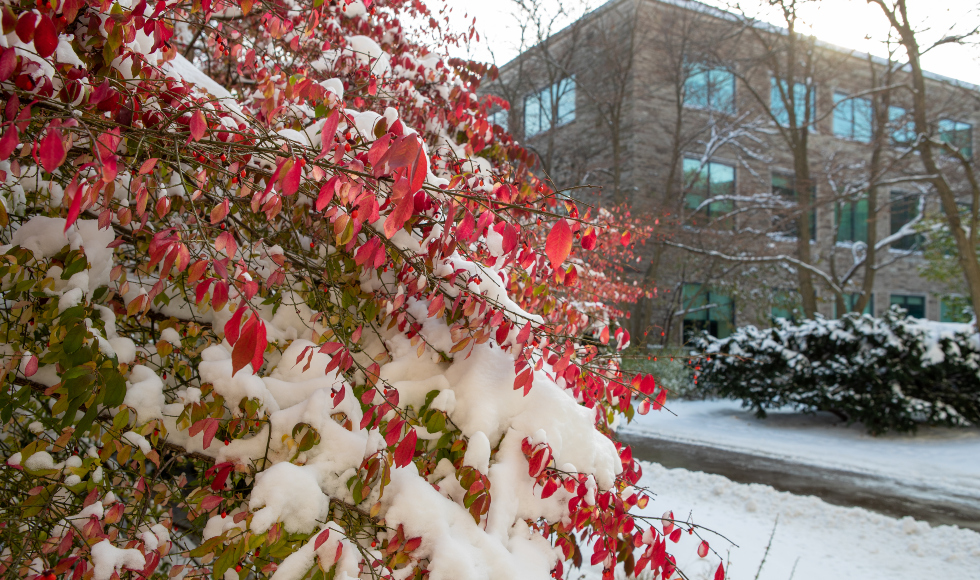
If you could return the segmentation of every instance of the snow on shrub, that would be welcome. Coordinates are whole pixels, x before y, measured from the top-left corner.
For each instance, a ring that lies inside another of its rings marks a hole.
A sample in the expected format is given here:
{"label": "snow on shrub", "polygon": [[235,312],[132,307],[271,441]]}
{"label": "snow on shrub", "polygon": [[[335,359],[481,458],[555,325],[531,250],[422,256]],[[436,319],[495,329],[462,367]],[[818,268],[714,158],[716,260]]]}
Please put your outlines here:
{"label": "snow on shrub", "polygon": [[[649,501],[630,449],[610,440],[610,424],[639,397],[648,409],[663,400],[653,381],[624,378],[615,355],[576,339],[588,331],[622,350],[630,338],[605,322],[615,310],[589,301],[611,288],[618,301],[636,296],[620,278],[591,269],[585,250],[632,244],[611,218],[594,225],[532,174],[533,155],[487,123],[486,111],[505,102],[474,94],[487,66],[440,56],[406,35],[399,18],[425,23],[442,42],[458,42],[418,0],[359,1],[3,0],[0,45],[0,271],[3,374],[0,378],[0,573],[43,579],[184,578],[540,578],[563,575],[564,562],[581,563],[584,552],[611,577],[618,561],[630,573],[652,568],[666,578],[675,570],[666,545],[692,526],[666,515],[659,530],[630,510]],[[579,279],[588,280],[586,296],[576,294]]]}
{"label": "snow on shrub", "polygon": [[912,431],[920,424],[955,426],[980,425],[980,341],[970,325],[937,323],[910,318],[901,310],[890,310],[881,319],[852,312],[836,320],[819,318],[795,324],[782,320],[770,330],[744,326],[728,338],[719,340],[703,334],[694,344],[703,354],[699,376],[702,388],[724,397],[739,399],[762,418],[767,410],[787,405],[808,411],[830,411],[849,421],[859,421],[874,435],[891,430]]}

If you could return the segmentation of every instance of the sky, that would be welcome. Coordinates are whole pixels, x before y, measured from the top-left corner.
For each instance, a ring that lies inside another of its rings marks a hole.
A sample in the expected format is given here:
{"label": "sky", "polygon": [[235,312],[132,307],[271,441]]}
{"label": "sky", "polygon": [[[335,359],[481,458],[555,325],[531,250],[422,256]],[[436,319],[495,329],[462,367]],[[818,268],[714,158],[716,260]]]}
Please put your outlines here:
{"label": "sky", "polygon": [[[887,55],[883,41],[887,38],[889,27],[879,8],[861,0],[821,0],[807,3],[801,10],[802,19],[807,26],[804,30],[827,42],[862,52],[883,56]],[[453,10],[452,17],[460,27],[475,16],[481,42],[473,42],[468,50],[460,49],[457,54],[502,65],[518,54],[520,39],[513,0],[446,0]],[[975,0],[908,0],[910,12],[922,39],[930,41],[980,25],[980,7]],[[980,48],[975,44],[971,46],[943,45],[923,55],[923,67],[934,73],[980,85]],[[780,19],[768,10],[767,1],[745,0],[741,4],[742,10],[748,15],[780,25]],[[579,6],[588,1],[593,9],[605,0],[564,0],[565,7],[577,15],[583,13]],[[734,11],[727,0],[703,0],[709,4]],[[536,0],[553,11],[563,0]],[[572,18],[566,18],[561,24],[567,24]]]}

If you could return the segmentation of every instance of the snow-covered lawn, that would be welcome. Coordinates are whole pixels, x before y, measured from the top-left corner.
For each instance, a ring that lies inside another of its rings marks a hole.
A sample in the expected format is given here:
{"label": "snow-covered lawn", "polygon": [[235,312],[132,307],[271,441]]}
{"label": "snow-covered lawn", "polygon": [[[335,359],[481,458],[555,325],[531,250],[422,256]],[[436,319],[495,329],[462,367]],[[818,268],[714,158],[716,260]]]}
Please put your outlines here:
{"label": "snow-covered lawn", "polygon": [[[815,497],[779,492],[766,485],[734,483],[725,477],[646,463],[641,484],[657,492],[657,496],[643,513],[656,518],[670,508],[678,519],[692,518],[694,522],[723,534],[738,547],[707,532],[703,535],[726,561],[730,580],[750,580],[755,579],[775,524],[775,534],[758,580],[825,580],[832,578],[863,580],[909,580],[925,578],[956,580],[980,580],[980,533],[949,526],[934,527],[911,518],[895,519],[862,509],[830,505]],[[715,554],[701,560],[696,553],[698,538],[684,534],[679,543],[669,545],[681,568],[691,580],[711,579],[720,559]],[[586,578],[599,577],[599,570],[587,569]]]}
{"label": "snow-covered lawn", "polygon": [[667,406],[675,415],[665,411],[636,417],[630,425],[622,427],[621,432],[703,445],[788,460],[804,464],[878,475],[946,494],[980,498],[980,429],[954,429],[934,428],[920,429],[916,435],[895,434],[876,437],[869,436],[860,425],[845,426],[830,414],[806,415],[789,410],[770,412],[766,419],[759,420],[749,411],[742,409],[738,401],[713,400],[709,401],[670,401]]}

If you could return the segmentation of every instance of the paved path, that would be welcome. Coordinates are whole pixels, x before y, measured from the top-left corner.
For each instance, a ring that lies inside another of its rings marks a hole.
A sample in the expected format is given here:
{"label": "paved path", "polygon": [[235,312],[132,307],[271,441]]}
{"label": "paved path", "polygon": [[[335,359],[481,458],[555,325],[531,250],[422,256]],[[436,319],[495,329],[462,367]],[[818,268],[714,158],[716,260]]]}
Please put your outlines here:
{"label": "paved path", "polygon": [[679,468],[721,475],[739,483],[759,483],[799,495],[813,495],[835,505],[860,507],[898,518],[908,516],[937,525],[954,525],[980,531],[980,498],[955,495],[883,477],[843,470],[815,467],[778,459],[714,448],[709,446],[671,441],[652,437],[621,433],[619,438],[632,446],[634,458],[658,463],[669,468]]}

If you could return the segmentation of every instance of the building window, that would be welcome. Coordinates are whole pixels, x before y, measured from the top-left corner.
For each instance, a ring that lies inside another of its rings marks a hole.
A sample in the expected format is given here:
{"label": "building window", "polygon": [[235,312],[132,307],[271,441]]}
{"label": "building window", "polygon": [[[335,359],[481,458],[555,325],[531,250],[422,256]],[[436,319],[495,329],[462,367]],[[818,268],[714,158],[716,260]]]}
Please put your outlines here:
{"label": "building window", "polygon": [[723,293],[710,291],[703,285],[698,283],[684,284],[682,291],[683,317],[683,337],[685,344],[702,331],[706,331],[711,335],[717,338],[727,338],[734,330],[734,303],[732,297]]}
{"label": "building window", "polygon": [[[684,177],[687,188],[685,199],[686,208],[693,214],[696,210],[698,215],[710,221],[731,213],[734,209],[734,202],[731,198],[735,192],[735,166],[713,161],[704,163],[699,159],[685,158],[683,162]],[[734,223],[731,217],[721,221],[720,227],[733,227]],[[727,198],[716,202],[709,203],[701,207],[707,199],[720,196]],[[696,218],[692,218],[692,224],[697,224]]]}
{"label": "building window", "polygon": [[[802,127],[809,124],[812,131],[815,118],[816,89],[808,90],[805,84],[796,82],[791,95],[786,81],[771,78],[770,112],[777,123],[782,126],[790,126],[790,117],[784,97],[788,100],[792,98],[796,127]],[[809,118],[807,118],[806,111],[809,102]]]}
{"label": "building window", "polygon": [[733,73],[723,69],[715,69],[696,64],[692,66],[689,76],[685,79],[684,88],[684,106],[701,109],[712,110],[728,114],[735,114],[735,77]]}
{"label": "building window", "polygon": [[898,146],[910,146],[914,143],[916,135],[913,120],[909,118],[905,109],[898,106],[889,106],[889,122],[891,129],[891,136],[892,144]]}
{"label": "building window", "polygon": [[505,131],[508,131],[509,110],[501,109],[488,116],[487,120],[491,126],[496,125],[500,127]]}
{"label": "building window", "polygon": [[[916,218],[919,214],[919,197],[902,192],[891,191],[890,232],[891,236],[898,233],[901,228]],[[890,243],[891,249],[910,251],[918,249],[922,244],[922,236],[918,234],[912,234]]]}
{"label": "building window", "polygon": [[909,316],[913,318],[923,319],[926,318],[925,305],[925,296],[891,294],[890,299],[891,306],[898,306],[906,310]]}
{"label": "building window", "polygon": [[801,298],[798,292],[794,290],[787,290],[783,289],[774,291],[773,296],[771,310],[771,317],[774,322],[779,319],[784,319],[790,322],[794,322],[798,320],[802,311],[801,306]]}
{"label": "building window", "polygon": [[940,298],[940,322],[969,323],[973,317],[973,312],[970,299],[967,297],[956,295],[947,295]]}
{"label": "building window", "polygon": [[873,109],[871,100],[866,98],[851,98],[843,93],[834,93],[834,104],[833,127],[834,135],[846,139],[867,143],[871,142],[873,131]]}
{"label": "building window", "polygon": [[[795,176],[789,173],[773,172],[771,178],[771,187],[772,193],[793,204],[798,204],[798,193]],[[780,234],[788,237],[799,238],[799,218],[785,217],[776,220],[775,228]],[[814,207],[809,210],[810,222],[810,241],[816,241],[816,211]],[[815,187],[811,184],[810,189],[811,201],[815,199]]]}
{"label": "building window", "polygon": [[[854,311],[862,293],[856,292],[844,294],[844,301],[846,312],[852,312]],[[874,293],[871,293],[865,307],[861,313],[874,316]],[[835,300],[834,305],[834,317],[838,318],[843,314],[837,312],[837,304]]]}
{"label": "building window", "polygon": [[534,94],[525,97],[524,106],[524,131],[526,137],[531,137],[555,127],[571,122],[575,119],[575,100],[576,86],[574,77],[570,77],[553,84]]}
{"label": "building window", "polygon": [[836,210],[837,216],[837,242],[848,243],[861,242],[868,243],[868,201],[865,197],[854,201],[847,201],[838,204]]}
{"label": "building window", "polygon": [[941,119],[938,124],[939,136],[940,141],[949,145],[960,152],[964,157],[968,158],[972,157],[972,125],[963,122],[946,119]]}

